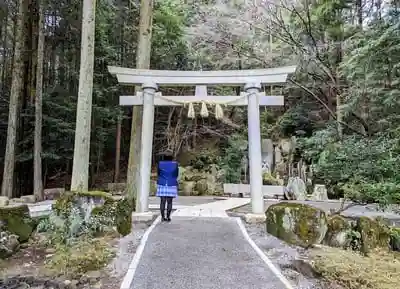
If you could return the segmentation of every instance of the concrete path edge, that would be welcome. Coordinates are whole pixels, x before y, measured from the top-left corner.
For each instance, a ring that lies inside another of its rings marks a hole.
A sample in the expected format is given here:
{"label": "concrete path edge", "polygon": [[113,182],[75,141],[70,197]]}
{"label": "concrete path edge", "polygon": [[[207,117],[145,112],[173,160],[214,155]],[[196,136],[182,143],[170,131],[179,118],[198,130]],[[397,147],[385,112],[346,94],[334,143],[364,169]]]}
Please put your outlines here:
{"label": "concrete path edge", "polygon": [[241,219],[241,218],[236,217],[238,218],[235,218],[240,229],[247,242],[248,242],[253,249],[276,276],[282,283],[285,287],[285,289],[296,289],[282,273],[272,262],[265,254],[256,244],[251,238],[248,233]]}
{"label": "concrete path edge", "polygon": [[121,284],[120,289],[130,289],[132,284],[135,273],[136,270],[142,255],[149,236],[150,234],[156,226],[161,221],[161,217],[159,215],[152,224],[147,230],[143,236],[138,247],[132,260]]}

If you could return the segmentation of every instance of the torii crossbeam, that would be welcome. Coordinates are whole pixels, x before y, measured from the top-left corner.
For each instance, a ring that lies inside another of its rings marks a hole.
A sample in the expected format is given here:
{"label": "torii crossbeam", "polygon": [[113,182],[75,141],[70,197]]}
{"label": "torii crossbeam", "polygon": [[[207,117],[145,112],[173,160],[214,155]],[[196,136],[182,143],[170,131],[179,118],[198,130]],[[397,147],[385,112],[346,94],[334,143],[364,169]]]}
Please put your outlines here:
{"label": "torii crossbeam", "polygon": [[[134,96],[120,96],[120,105],[143,105],[143,115],[142,124],[140,169],[141,179],[136,207],[138,212],[143,213],[148,212],[149,208],[148,201],[150,186],[151,165],[154,122],[154,105],[181,105],[185,102],[197,102],[226,103],[230,105],[248,106],[248,127],[249,149],[250,183],[252,213],[264,217],[264,204],[262,186],[260,117],[259,106],[280,106],[284,103],[283,96],[267,96],[261,92],[261,86],[266,85],[285,85],[288,75],[295,72],[297,66],[291,66],[267,69],[247,70],[212,71],[168,71],[133,69],[110,66],[108,71],[117,77],[119,83],[133,85],[142,85],[143,92],[139,92]],[[192,96],[163,96],[157,92],[158,86],[196,86],[196,94]],[[244,92],[239,96],[213,96],[207,95],[206,86],[244,86]]]}

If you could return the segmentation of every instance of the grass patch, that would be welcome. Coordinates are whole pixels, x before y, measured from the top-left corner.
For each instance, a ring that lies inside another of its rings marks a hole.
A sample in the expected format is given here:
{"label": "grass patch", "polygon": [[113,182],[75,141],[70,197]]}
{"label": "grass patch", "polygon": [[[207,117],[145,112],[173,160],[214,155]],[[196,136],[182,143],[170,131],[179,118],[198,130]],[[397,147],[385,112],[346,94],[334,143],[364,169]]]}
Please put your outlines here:
{"label": "grass patch", "polygon": [[76,278],[81,276],[90,271],[94,271],[99,270],[106,266],[115,254],[110,245],[110,237],[102,237],[104,238],[86,239],[80,239],[70,246],[61,245],[57,246],[55,254],[50,257],[46,262],[46,269],[53,275],[63,275],[72,278]]}
{"label": "grass patch", "polygon": [[321,274],[323,278],[329,282],[336,283],[342,286],[346,289],[393,289],[400,288],[400,254],[395,252],[389,252],[379,251],[371,252],[368,256],[364,256],[353,251],[348,251],[336,248],[326,247],[311,250],[312,264],[317,273]]}

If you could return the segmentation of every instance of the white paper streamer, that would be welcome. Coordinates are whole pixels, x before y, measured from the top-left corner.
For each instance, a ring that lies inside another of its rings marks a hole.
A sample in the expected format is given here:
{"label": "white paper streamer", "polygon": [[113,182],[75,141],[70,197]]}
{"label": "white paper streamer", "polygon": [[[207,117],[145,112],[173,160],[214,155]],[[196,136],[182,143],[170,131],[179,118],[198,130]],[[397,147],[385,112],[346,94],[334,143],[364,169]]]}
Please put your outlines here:
{"label": "white paper streamer", "polygon": [[189,103],[188,112],[188,118],[193,119],[195,118],[195,113],[193,105],[193,103]]}
{"label": "white paper streamer", "polygon": [[215,104],[215,115],[216,119],[221,120],[223,118],[224,114],[223,110],[220,104]]}
{"label": "white paper streamer", "polygon": [[209,111],[208,113],[207,104],[206,106],[205,102],[202,102],[201,110],[200,113],[201,117],[206,118],[209,116]]}

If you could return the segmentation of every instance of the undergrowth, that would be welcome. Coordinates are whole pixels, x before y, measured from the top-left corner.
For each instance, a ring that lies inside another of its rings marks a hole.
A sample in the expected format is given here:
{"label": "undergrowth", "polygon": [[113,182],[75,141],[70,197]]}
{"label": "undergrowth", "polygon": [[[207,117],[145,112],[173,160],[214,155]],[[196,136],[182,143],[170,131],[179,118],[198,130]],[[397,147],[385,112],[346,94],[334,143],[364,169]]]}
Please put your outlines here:
{"label": "undergrowth", "polygon": [[110,238],[102,237],[104,238],[88,239],[81,239],[70,245],[58,244],[55,248],[55,254],[50,257],[46,262],[46,270],[53,275],[60,275],[67,276],[71,278],[77,278],[90,271],[94,271],[102,269],[114,256],[114,253],[109,244]]}
{"label": "undergrowth", "polygon": [[47,274],[54,276],[65,276],[69,278],[78,278],[88,272],[103,269],[114,256],[114,252],[110,244],[113,238],[119,236],[114,227],[113,218],[101,215],[90,216],[90,219],[85,219],[85,212],[81,207],[73,205],[69,211],[64,214],[58,215],[54,212],[47,218],[42,220],[37,227],[37,232],[42,234],[47,237],[43,240],[47,246],[53,248],[54,253],[48,257],[45,263],[44,269]]}
{"label": "undergrowth", "polygon": [[355,251],[345,250],[337,248],[325,247],[311,250],[312,264],[316,272],[329,282],[338,284],[342,286],[346,289],[391,289],[400,288],[400,254],[396,252],[375,251],[368,256],[364,256]]}

